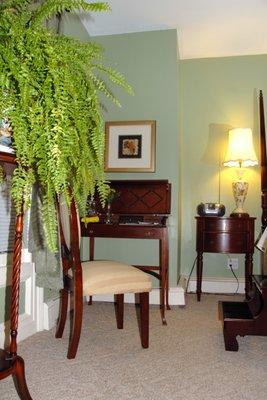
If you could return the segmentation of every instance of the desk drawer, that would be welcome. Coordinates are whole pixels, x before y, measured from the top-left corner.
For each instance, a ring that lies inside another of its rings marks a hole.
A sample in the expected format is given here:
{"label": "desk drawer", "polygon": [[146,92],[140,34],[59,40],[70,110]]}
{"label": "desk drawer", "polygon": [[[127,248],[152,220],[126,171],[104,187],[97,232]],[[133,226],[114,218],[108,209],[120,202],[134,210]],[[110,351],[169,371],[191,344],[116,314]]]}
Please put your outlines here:
{"label": "desk drawer", "polygon": [[241,233],[211,233],[205,232],[203,236],[203,252],[236,253],[244,253],[244,249],[248,248],[247,239],[247,234],[245,233],[239,234]]}
{"label": "desk drawer", "polygon": [[209,217],[211,218],[205,218],[204,223],[204,231],[220,231],[243,232],[248,230],[248,220],[246,219],[242,220],[241,218],[239,219],[220,218],[215,218]]}
{"label": "desk drawer", "polygon": [[142,225],[131,225],[123,224],[125,225],[111,224],[105,224],[98,223],[94,224],[88,224],[87,228],[84,224],[81,224],[81,228],[82,236],[87,237],[123,238],[150,239],[167,240],[168,234],[167,230],[167,226],[157,225],[150,226]]}

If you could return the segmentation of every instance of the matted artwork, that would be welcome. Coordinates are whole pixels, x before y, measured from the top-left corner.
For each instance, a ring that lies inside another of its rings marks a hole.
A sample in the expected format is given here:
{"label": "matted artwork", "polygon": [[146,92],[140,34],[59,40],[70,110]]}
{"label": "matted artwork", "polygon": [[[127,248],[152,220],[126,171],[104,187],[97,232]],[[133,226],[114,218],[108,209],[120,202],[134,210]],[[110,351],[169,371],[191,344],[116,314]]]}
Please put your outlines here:
{"label": "matted artwork", "polygon": [[105,141],[105,171],[110,172],[155,172],[155,135],[156,121],[147,120],[145,121],[124,121],[106,122],[105,127],[106,136]]}

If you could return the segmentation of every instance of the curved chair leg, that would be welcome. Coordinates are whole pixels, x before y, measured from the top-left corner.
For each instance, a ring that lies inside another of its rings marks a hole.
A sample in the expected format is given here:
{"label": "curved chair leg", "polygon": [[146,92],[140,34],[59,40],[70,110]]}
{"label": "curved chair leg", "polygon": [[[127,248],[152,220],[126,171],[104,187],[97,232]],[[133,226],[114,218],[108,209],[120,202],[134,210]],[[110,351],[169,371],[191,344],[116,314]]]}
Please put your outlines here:
{"label": "curved chair leg", "polygon": [[17,355],[15,362],[13,366],[13,379],[18,393],[21,400],[32,400],[32,398],[28,390],[28,389],[25,376],[25,371],[24,362],[22,358],[18,356]]}
{"label": "curved chair leg", "polygon": [[116,294],[115,297],[115,311],[117,324],[117,328],[119,329],[123,329],[124,311],[124,294]]}
{"label": "curved chair leg", "polygon": [[148,348],[149,346],[149,292],[143,292],[145,293],[140,293],[140,311],[141,339],[141,343],[143,348]]}
{"label": "curved chair leg", "polygon": [[82,295],[80,296],[76,295],[74,299],[74,307],[72,319],[71,324],[71,330],[69,347],[67,357],[68,359],[72,359],[75,358],[77,351],[80,338],[82,323],[83,303],[83,299]]}
{"label": "curved chair leg", "polygon": [[62,337],[65,326],[67,316],[68,302],[68,291],[65,289],[61,289],[60,292],[60,299],[59,316],[58,320],[57,325],[55,336],[56,338],[60,338]]}

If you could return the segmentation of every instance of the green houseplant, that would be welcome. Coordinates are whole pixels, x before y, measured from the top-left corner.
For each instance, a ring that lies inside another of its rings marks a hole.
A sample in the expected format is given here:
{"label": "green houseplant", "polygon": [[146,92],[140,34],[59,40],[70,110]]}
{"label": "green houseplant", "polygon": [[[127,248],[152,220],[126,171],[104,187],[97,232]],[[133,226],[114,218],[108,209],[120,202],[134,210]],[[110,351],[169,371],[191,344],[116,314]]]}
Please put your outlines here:
{"label": "green houseplant", "polygon": [[84,43],[72,38],[60,35],[46,24],[48,20],[66,11],[82,10],[91,12],[110,10],[106,3],[98,2],[88,3],[84,0],[2,0],[0,6],[0,118],[8,118],[12,128],[12,138],[17,160],[17,167],[13,175],[12,194],[18,214],[23,204],[27,208],[30,203],[30,194],[33,183],[37,181],[40,187],[42,202],[42,214],[48,247],[55,252],[57,240],[57,222],[55,202],[58,195],[63,194],[70,202],[69,187],[82,215],[86,212],[86,199],[97,189],[102,200],[106,198],[108,187],[105,182],[103,165],[104,133],[99,92],[119,104],[106,84],[106,80],[121,86],[131,93],[131,89],[121,74],[104,65],[102,59],[102,48],[91,42]]}

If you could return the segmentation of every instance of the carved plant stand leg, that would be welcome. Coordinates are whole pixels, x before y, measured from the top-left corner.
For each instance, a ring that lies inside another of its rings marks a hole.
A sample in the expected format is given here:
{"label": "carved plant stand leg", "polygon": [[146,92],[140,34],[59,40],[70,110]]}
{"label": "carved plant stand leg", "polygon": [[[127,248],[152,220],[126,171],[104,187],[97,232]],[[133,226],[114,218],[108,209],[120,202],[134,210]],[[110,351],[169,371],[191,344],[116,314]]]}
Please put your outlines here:
{"label": "carved plant stand leg", "polygon": [[12,375],[20,399],[25,400],[32,400],[26,384],[24,362],[22,358],[17,355],[17,339],[18,327],[19,305],[20,274],[21,264],[22,235],[23,229],[23,215],[22,213],[16,217],[16,230],[15,237],[13,258],[12,281],[11,308],[11,316],[10,323],[11,321],[10,334],[11,338],[10,343],[9,350],[0,350],[0,380],[5,378],[10,375]]}

